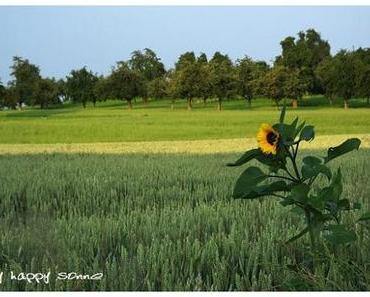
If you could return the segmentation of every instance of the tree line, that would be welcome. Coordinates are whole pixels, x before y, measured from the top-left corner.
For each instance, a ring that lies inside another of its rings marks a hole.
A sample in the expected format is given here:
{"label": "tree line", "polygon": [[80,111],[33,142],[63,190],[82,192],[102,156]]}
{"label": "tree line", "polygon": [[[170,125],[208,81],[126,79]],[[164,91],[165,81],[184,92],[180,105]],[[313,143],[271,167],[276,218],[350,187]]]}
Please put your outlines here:
{"label": "tree line", "polygon": [[218,109],[221,110],[223,101],[233,97],[244,98],[250,107],[254,98],[261,97],[268,97],[278,106],[283,97],[290,100],[295,109],[305,94],[325,94],[331,105],[336,98],[343,100],[344,108],[348,108],[350,99],[356,97],[366,98],[369,105],[370,91],[370,48],[360,48],[351,51],[342,50],[333,56],[330,52],[330,43],[322,38],[314,29],[299,32],[297,37],[290,36],[281,41],[281,54],[275,58],[273,65],[253,59],[248,56],[232,61],[228,55],[217,52],[209,58],[203,53],[197,56],[192,52],[186,52],[179,57],[173,68],[166,70],[164,65],[153,50],[147,49],[134,51],[128,61],[118,61],[107,76],[98,75],[86,67],[74,70],[64,79],[45,78],[40,75],[40,68],[29,61],[20,57],[13,57],[11,72],[12,80],[5,86],[0,82],[0,106],[14,109],[18,107],[38,105],[44,108],[67,101],[78,102],[85,107],[88,102],[95,103],[102,100],[115,99],[127,101],[128,108],[132,109],[132,103],[135,98],[142,98],[145,104],[151,99],[172,98],[172,109],[175,98],[186,100],[188,108],[191,111],[194,98],[202,99],[205,105],[211,99],[218,101]]}

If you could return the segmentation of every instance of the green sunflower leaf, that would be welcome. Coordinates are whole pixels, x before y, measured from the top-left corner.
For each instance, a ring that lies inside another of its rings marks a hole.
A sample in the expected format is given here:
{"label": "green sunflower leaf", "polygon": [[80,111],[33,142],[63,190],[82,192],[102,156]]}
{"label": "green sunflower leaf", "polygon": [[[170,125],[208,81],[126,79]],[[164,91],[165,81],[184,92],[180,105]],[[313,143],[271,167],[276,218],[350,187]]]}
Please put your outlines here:
{"label": "green sunflower leaf", "polygon": [[361,140],[357,138],[350,138],[352,139],[348,139],[338,146],[334,147],[330,147],[328,150],[327,155],[325,158],[325,163],[327,163],[332,160],[355,149],[358,150],[360,146],[361,142]]}
{"label": "green sunflower leaf", "polygon": [[264,173],[262,172],[260,168],[252,166],[253,167],[248,167],[240,176],[237,181],[233,192],[233,197],[237,199],[240,198],[244,198],[257,187],[258,184],[263,181],[269,177]]}
{"label": "green sunflower leaf", "polygon": [[300,140],[308,141],[312,141],[314,138],[315,137],[314,126],[308,125],[304,127],[300,133]]}
{"label": "green sunflower leaf", "polygon": [[352,231],[346,229],[344,225],[330,225],[327,227],[328,233],[324,234],[324,238],[328,241],[335,245],[344,244],[351,242],[356,240],[357,238],[356,234]]}
{"label": "green sunflower leaf", "polygon": [[254,159],[261,154],[261,151],[258,149],[251,149],[243,154],[238,160],[233,163],[229,163],[226,165],[232,167],[236,166],[240,166]]}

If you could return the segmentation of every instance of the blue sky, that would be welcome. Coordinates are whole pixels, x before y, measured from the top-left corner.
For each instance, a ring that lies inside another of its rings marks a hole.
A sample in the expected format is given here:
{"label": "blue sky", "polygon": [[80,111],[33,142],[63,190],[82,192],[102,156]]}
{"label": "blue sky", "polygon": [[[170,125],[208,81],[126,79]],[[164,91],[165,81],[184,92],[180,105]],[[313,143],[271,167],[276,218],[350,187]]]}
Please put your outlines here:
{"label": "blue sky", "polygon": [[2,7],[0,9],[0,79],[4,82],[8,81],[12,56],[17,55],[27,58],[40,67],[44,76],[64,77],[72,70],[86,65],[96,73],[107,74],[116,61],[128,59],[133,50],[149,47],[155,50],[167,67],[171,67],[181,53],[192,49],[197,53],[202,51],[209,55],[218,50],[229,55],[233,59],[248,55],[254,58],[272,61],[280,52],[279,42],[288,35],[295,35],[298,31],[313,27],[321,33],[323,38],[329,40],[333,54],[341,48],[370,47],[370,7],[210,7],[87,7]]}

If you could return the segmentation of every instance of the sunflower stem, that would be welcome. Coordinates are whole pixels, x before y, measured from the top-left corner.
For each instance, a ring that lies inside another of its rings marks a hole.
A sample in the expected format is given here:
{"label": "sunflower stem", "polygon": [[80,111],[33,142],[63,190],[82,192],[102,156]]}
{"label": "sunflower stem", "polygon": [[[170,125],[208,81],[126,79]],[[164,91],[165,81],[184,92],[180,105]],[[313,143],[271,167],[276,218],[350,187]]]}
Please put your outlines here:
{"label": "sunflower stem", "polygon": [[285,179],[293,182],[297,182],[297,180],[293,178],[288,177],[280,175],[268,175],[268,177],[272,177]]}
{"label": "sunflower stem", "polygon": [[288,154],[289,157],[292,163],[294,171],[296,175],[296,178],[299,180],[297,181],[301,181],[301,179],[296,163],[295,156],[294,158],[290,151],[285,145],[284,147],[285,149]]}

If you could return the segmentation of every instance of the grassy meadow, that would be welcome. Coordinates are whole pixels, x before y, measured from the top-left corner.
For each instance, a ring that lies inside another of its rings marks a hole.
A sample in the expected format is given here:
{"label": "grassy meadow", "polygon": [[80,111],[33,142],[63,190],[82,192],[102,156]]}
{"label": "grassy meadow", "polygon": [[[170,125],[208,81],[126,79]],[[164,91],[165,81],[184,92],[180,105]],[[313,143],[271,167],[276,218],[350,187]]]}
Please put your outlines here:
{"label": "grassy meadow", "polygon": [[[0,112],[0,270],[7,274],[11,272],[78,272],[83,274],[104,273],[102,281],[75,280],[57,281],[52,277],[49,285],[12,281],[4,278],[0,290],[280,290],[370,290],[370,231],[367,224],[353,226],[359,241],[337,249],[335,256],[324,252],[325,258],[313,276],[310,268],[307,236],[289,245],[284,242],[300,231],[304,223],[299,216],[289,209],[281,206],[275,197],[252,201],[233,200],[231,194],[236,179],[244,168],[228,168],[224,165],[238,158],[241,152],[255,145],[255,133],[262,122],[275,122],[280,114],[269,100],[260,99],[253,102],[252,108],[247,108],[243,100],[224,101],[224,111],[216,111],[216,102],[194,102],[194,111],[188,112],[184,101],[177,101],[174,110],[170,109],[170,101],[149,102],[148,107],[139,101],[132,110],[127,110],[123,102],[110,101],[99,103],[96,108],[70,105],[48,110],[30,109]],[[363,203],[363,210],[346,214],[344,220],[350,224],[355,222],[362,211],[370,209],[370,148],[370,108],[365,108],[363,100],[352,100],[350,110],[342,110],[338,101],[335,106],[329,106],[323,97],[310,97],[303,100],[297,110],[288,109],[287,120],[297,116],[316,127],[317,139],[303,149],[304,154],[309,154],[311,149],[324,155],[323,147],[334,145],[349,135],[361,135],[363,148],[330,163],[332,168],[341,167],[344,173],[344,198]]]}
{"label": "grassy meadow", "polygon": [[[258,99],[252,102],[252,108],[247,108],[245,100],[232,100],[224,102],[224,110],[220,112],[216,110],[216,102],[209,102],[205,107],[202,101],[195,102],[192,112],[186,111],[186,101],[177,99],[174,110],[170,109],[171,102],[167,100],[151,101],[146,107],[141,101],[134,105],[133,110],[127,110],[126,104],[121,101],[110,101],[98,103],[96,109],[92,105],[84,109],[79,105],[66,105],[62,107],[46,110],[34,108],[22,110],[0,112],[0,144],[15,143],[86,143],[109,142],[181,140],[224,139],[255,137],[259,125],[264,122],[273,122],[279,117],[279,111],[272,105],[271,100],[263,99]],[[311,97],[303,99],[301,103],[302,107],[288,112],[287,119],[292,119],[297,116],[316,126],[317,135],[348,134],[359,134],[370,133],[370,108],[362,108],[365,104],[365,100],[361,99],[351,101],[352,109],[344,110],[340,106],[340,101],[334,106],[329,106],[325,99],[321,97]]]}

